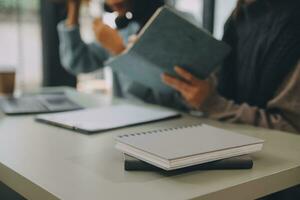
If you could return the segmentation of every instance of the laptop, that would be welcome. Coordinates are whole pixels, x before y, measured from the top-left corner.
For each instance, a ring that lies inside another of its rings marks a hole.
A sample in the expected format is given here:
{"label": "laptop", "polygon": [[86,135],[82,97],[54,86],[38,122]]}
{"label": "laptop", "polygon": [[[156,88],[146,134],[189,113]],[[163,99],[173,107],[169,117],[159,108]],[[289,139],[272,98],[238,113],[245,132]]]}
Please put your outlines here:
{"label": "laptop", "polygon": [[19,97],[0,97],[0,108],[5,114],[10,115],[35,114],[44,113],[50,113],[67,111],[78,110],[84,108],[79,105],[68,98],[66,94],[62,92],[56,93],[37,94],[31,95],[26,95]]}

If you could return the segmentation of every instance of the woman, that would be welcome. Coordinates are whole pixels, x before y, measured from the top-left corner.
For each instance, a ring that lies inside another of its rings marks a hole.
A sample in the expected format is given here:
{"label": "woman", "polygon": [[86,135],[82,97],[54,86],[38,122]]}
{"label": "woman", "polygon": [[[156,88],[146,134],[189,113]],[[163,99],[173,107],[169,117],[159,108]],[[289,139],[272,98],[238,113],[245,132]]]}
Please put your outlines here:
{"label": "woman", "polygon": [[[105,10],[111,12],[117,12],[118,16],[116,20],[117,30],[113,29],[106,25],[99,19],[95,21],[94,26],[95,35],[97,39],[94,43],[86,44],[82,41],[79,31],[79,16],[80,0],[68,0],[68,15],[67,19],[59,24],[58,27],[60,43],[60,53],[62,65],[69,71],[74,74],[90,72],[103,67],[103,63],[111,56],[119,54],[124,50],[128,43],[130,36],[136,34],[144,25],[156,10],[156,9],[165,4],[163,0],[105,0]],[[143,100],[147,102],[174,107],[180,109],[184,109],[185,105],[176,91],[171,94],[161,94],[139,84],[134,82],[124,75],[113,73],[113,79],[114,95],[119,97],[134,98]],[[129,11],[131,15],[127,15]]]}
{"label": "woman", "polygon": [[216,81],[211,78],[208,80],[200,80],[179,67],[175,67],[175,71],[185,80],[180,80],[166,74],[162,76],[165,83],[179,91],[188,104],[195,109],[199,109],[205,113],[209,117],[219,120],[253,125],[268,128],[300,133],[300,11],[299,0],[239,0],[237,7],[227,22],[225,26],[223,41],[227,42],[233,49],[230,56],[226,59],[221,69],[218,73]]}

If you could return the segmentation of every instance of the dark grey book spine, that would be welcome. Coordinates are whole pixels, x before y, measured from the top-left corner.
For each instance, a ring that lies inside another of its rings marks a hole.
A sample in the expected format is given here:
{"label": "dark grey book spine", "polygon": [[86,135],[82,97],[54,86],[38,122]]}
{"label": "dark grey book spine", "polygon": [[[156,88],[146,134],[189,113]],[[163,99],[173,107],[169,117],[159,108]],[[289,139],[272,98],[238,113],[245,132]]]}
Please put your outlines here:
{"label": "dark grey book spine", "polygon": [[[172,172],[186,172],[198,170],[222,170],[243,169],[251,169],[253,166],[253,161],[251,157],[247,155],[245,156],[241,156],[229,158],[202,164],[192,166],[183,168],[182,169],[172,170]],[[125,155],[124,165],[124,169],[127,171],[166,171],[162,169],[145,162],[127,155]]]}

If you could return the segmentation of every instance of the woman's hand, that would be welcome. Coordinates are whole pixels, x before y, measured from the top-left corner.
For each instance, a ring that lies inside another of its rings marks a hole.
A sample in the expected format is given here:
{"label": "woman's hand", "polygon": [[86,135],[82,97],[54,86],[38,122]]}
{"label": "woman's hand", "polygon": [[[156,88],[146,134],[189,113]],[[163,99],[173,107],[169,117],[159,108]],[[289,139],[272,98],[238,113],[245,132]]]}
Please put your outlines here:
{"label": "woman's hand", "polygon": [[191,74],[185,70],[177,66],[176,65],[175,70],[175,71],[183,80],[178,79],[167,74],[163,74],[162,76],[162,80],[168,85],[178,91],[189,105],[196,109],[200,108],[206,99],[208,98],[212,91],[212,85],[206,80],[200,80],[195,77]]}
{"label": "woman's hand", "polygon": [[101,19],[95,19],[94,21],[93,28],[97,41],[99,41],[104,48],[114,55],[117,55],[124,51],[126,47],[125,46],[122,38],[118,32],[118,31],[114,29],[103,23]]}
{"label": "woman's hand", "polygon": [[138,40],[138,36],[135,34],[133,35],[131,35],[128,40],[128,43],[126,49],[128,49],[132,47],[136,42]]}

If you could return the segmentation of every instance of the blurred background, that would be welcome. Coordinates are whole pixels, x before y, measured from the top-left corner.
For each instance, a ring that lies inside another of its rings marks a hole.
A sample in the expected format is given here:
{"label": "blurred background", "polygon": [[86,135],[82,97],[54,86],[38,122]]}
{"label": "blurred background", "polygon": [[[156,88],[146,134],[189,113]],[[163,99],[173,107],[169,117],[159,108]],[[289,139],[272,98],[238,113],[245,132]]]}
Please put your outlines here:
{"label": "blurred background", "polygon": [[[66,12],[64,3],[57,3],[47,0],[0,0],[0,66],[13,67],[17,68],[17,74],[16,91],[28,91],[33,90],[42,86],[52,86],[65,85],[75,87],[80,91],[89,92],[100,92],[111,93],[111,80],[110,71],[106,69],[88,74],[83,74],[75,77],[67,73],[61,66],[58,54],[58,42],[56,26],[59,21],[65,18]],[[227,18],[236,4],[236,0],[169,0],[168,3],[179,10],[191,13],[196,19],[198,24],[213,33],[216,38],[221,39],[223,32],[223,26]],[[94,38],[91,26],[92,21],[87,6],[81,7],[81,34],[86,42],[92,41]],[[113,26],[115,14],[105,14],[104,21]]]}

